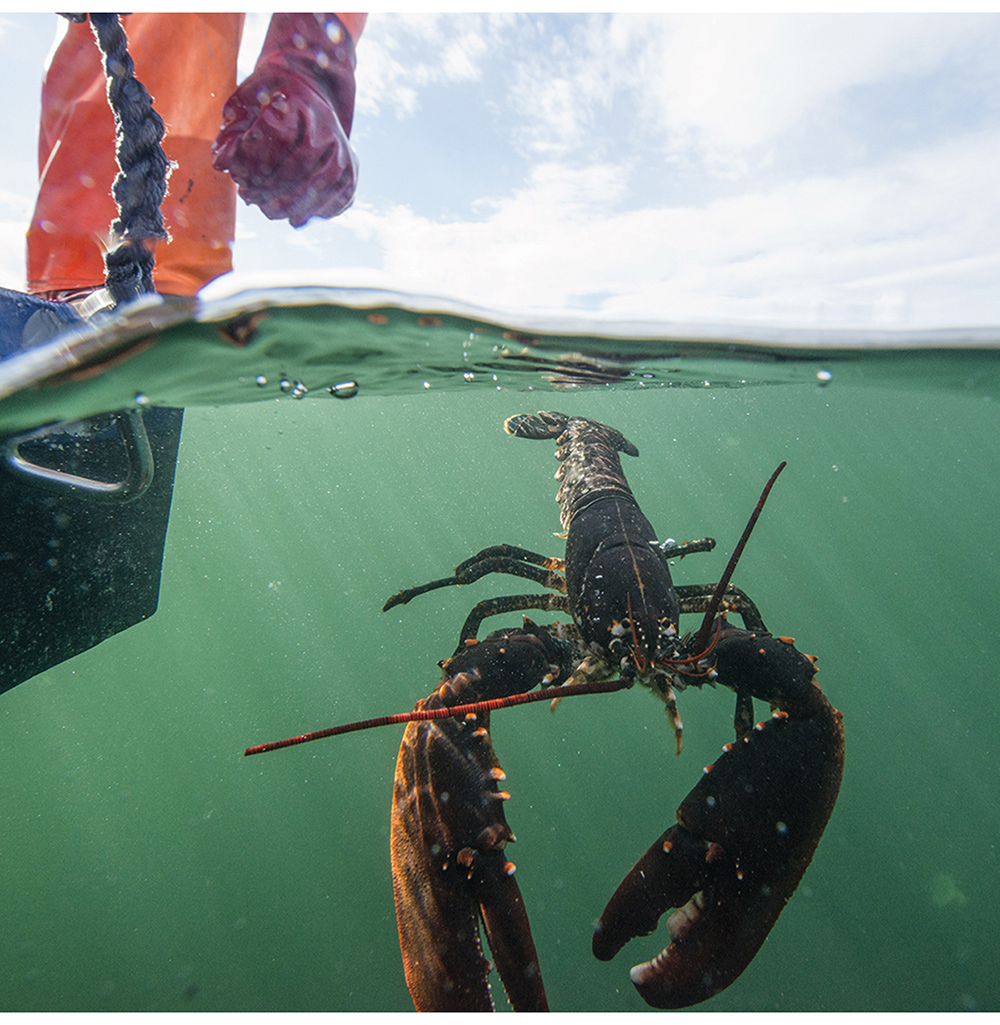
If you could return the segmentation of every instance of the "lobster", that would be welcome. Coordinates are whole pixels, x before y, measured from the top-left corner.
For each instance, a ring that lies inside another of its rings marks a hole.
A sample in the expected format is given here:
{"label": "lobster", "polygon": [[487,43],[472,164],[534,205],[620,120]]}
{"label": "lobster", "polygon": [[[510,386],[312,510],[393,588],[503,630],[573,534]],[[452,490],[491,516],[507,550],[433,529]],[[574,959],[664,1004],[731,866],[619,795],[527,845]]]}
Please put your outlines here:
{"label": "lobster", "polygon": [[[490,572],[505,572],[538,582],[555,593],[492,598],[475,606],[461,632],[458,658],[487,615],[530,608],[569,612],[575,625],[573,649],[583,656],[565,678],[566,686],[617,674],[624,687],[640,681],[664,701],[681,749],[681,726],[675,691],[711,681],[736,691],[735,738],[680,805],[676,820],[626,875],[601,917],[592,942],[595,956],[608,961],[632,938],[651,933],[665,910],[678,909],[668,920],[669,944],[657,957],[632,969],[631,977],[639,993],[652,1007],[679,1008],[701,1002],[728,986],[749,965],[808,866],[839,794],[844,748],[841,715],[830,705],[815,679],[815,660],[797,651],[790,638],[772,638],[751,598],[728,582],[776,474],[772,477],[720,583],[710,587],[673,585],[668,559],[713,548],[714,540],[660,544],[626,481],[618,453],[638,456],[638,449],[614,428],[584,418],[543,412],[510,417],[503,426],[514,437],[557,440],[560,519],[567,532],[564,561],[506,545],[489,547],[458,566],[452,576],[397,593],[384,605],[386,610],[438,587],[469,583]],[[677,626],[681,613],[700,613],[706,617],[696,636],[682,639]],[[753,697],[768,702],[775,710],[770,721],[753,725]],[[425,780],[431,788],[452,786],[452,776]],[[742,616],[744,630],[726,623],[728,611]],[[393,821],[412,813],[395,805]],[[502,980],[507,983],[501,958],[497,958]],[[393,844],[394,873],[399,873]]]}
{"label": "lobster", "polygon": [[[612,896],[594,932],[594,956],[610,961],[629,940],[652,933],[667,910],[669,942],[658,956],[631,969],[638,994],[654,1007],[681,1008],[706,1000],[732,983],[751,962],[808,866],[838,797],[844,758],[842,715],[829,704],[816,679],[815,659],[797,651],[791,638],[770,635],[753,600],[728,582],[783,463],[768,482],[721,579],[714,585],[674,585],[668,560],[714,548],[714,539],[660,543],[626,482],[618,453],[638,456],[637,448],[615,429],[585,418],[541,412],[507,418],[505,429],[514,436],[557,441],[560,516],[567,533],[564,560],[505,544],[488,547],[457,566],[452,576],[400,591],[385,602],[385,611],[436,588],[469,583],[496,571],[531,580],[548,591],[486,599],[469,612],[453,657],[442,661],[442,683],[410,713],[355,723],[248,749],[248,754],[375,725],[408,722],[396,767],[391,828],[391,852],[397,920],[407,983],[417,1010],[491,1010],[488,971],[478,938],[480,918],[502,983],[515,1010],[546,1010],[545,992],[524,904],[504,848],[514,838],[503,814],[502,774],[488,736],[490,711],[530,701],[623,689],[640,682],[663,701],[681,753],[682,727],[675,694],[690,686],[722,684],[736,693],[735,738],[677,808],[676,820],[641,857]],[[501,613],[532,609],[568,613],[573,622],[538,626],[525,616],[522,626],[476,638],[483,619]],[[692,612],[704,616],[698,632],[681,637],[678,617]],[[770,703],[772,717],[754,725],[753,698]],[[728,624],[731,612],[741,616],[742,629]]]}

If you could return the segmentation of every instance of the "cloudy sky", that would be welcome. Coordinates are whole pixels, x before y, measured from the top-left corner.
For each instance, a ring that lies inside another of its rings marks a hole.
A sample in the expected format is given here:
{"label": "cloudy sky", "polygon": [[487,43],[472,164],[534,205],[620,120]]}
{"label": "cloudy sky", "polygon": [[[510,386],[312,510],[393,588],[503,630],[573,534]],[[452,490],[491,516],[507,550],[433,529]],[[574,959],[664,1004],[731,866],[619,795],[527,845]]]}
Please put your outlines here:
{"label": "cloudy sky", "polygon": [[[372,15],[358,47],[358,98],[354,137],[362,172],[355,206],[340,218],[296,230],[240,205],[234,279],[212,289],[264,282],[369,284],[449,297],[502,309],[587,310],[614,317],[721,321],[748,320],[793,325],[908,327],[1000,325],[1000,15],[471,15]],[[55,32],[55,15],[0,15],[1,74],[12,102],[1,111],[5,142],[0,159],[0,286],[23,288],[23,236],[33,201],[39,73]],[[240,71],[249,72],[266,28],[266,15],[249,16]]]}

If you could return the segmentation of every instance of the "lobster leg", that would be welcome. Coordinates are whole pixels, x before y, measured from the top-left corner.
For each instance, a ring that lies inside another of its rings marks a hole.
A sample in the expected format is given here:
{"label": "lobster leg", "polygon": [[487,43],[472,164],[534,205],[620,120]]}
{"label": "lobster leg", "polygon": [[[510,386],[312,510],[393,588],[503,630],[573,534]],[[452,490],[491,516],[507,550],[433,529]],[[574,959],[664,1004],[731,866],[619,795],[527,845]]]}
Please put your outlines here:
{"label": "lobster leg", "polygon": [[[498,788],[504,778],[490,742],[488,712],[480,715],[408,724],[397,760],[390,838],[395,902],[406,980],[417,1010],[492,1010],[488,981],[489,966],[482,953],[479,935],[480,918],[505,990],[515,1010],[548,1010],[526,910],[504,847],[514,838],[502,810],[507,795]],[[443,664],[444,678],[438,689],[417,708],[429,708],[466,703],[530,690],[546,677],[557,678],[565,672],[568,648],[526,620],[523,630],[498,631],[483,641],[469,645]]]}
{"label": "lobster leg", "polygon": [[[723,592],[721,604],[728,611],[740,615],[747,630],[760,634],[767,634],[766,626],[756,605],[745,592],[731,585]],[[681,585],[676,587],[681,613],[704,613],[710,605],[714,589],[712,585]],[[754,715],[752,695],[746,690],[737,690],[734,726],[737,739],[741,739],[748,734],[753,725]]]}
{"label": "lobster leg", "polygon": [[513,595],[484,600],[478,603],[468,615],[460,633],[459,643],[460,647],[476,637],[483,620],[494,615],[529,609],[552,612],[567,612],[569,607],[565,594],[546,593],[533,595]]}
{"label": "lobster leg", "polygon": [[839,793],[844,754],[842,719],[815,683],[813,663],[786,641],[727,628],[714,651],[719,682],[777,705],[780,711],[729,746],[677,809],[677,821],[654,843],[624,879],[603,913],[592,943],[596,957],[609,961],[629,939],[652,932],[660,916],[671,907],[679,909],[668,920],[670,943],[654,960],[633,967],[631,977],[642,997],[654,1007],[681,1008],[705,1000],[735,981],[753,958],[809,865]]}
{"label": "lobster leg", "polygon": [[[748,630],[763,634],[767,632],[761,615],[756,605],[745,592],[731,584],[722,595],[721,607],[727,610],[739,614]],[[703,613],[707,610],[715,585],[677,585],[675,589],[679,602],[681,614]]]}
{"label": "lobster leg", "polygon": [[402,590],[387,599],[381,611],[386,611],[398,605],[404,605],[419,595],[444,587],[466,585],[492,573],[509,574],[533,581],[543,586],[565,593],[566,585],[563,575],[564,563],[562,559],[547,556],[508,544],[500,544],[484,549],[455,567],[454,575]]}

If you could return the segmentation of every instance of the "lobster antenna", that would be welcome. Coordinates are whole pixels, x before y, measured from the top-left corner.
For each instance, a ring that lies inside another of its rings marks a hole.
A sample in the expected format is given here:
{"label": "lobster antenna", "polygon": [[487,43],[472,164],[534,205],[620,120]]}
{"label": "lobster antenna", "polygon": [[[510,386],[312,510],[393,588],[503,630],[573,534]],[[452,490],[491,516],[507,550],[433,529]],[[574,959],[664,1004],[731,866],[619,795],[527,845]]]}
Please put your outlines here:
{"label": "lobster antenna", "polygon": [[703,650],[714,619],[717,613],[723,594],[728,586],[734,571],[770,492],[777,478],[787,464],[783,460],[773,473],[765,486],[737,544],[712,597],[693,645],[695,651]]}
{"label": "lobster antenna", "polygon": [[527,692],[456,706],[419,710],[373,718],[337,726],[247,748],[244,752],[244,756],[259,754],[329,737],[382,726],[471,715],[534,702],[551,700],[555,696],[561,698],[588,694],[611,693],[631,686],[631,682],[619,679],[572,684],[533,692]]}

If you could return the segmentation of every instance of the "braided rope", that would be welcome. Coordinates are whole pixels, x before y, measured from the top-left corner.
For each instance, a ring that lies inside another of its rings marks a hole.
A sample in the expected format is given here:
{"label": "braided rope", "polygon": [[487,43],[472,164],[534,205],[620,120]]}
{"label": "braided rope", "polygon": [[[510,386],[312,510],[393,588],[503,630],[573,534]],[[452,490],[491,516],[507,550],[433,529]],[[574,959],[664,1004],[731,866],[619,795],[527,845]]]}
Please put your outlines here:
{"label": "braided rope", "polygon": [[152,278],[154,263],[153,248],[143,243],[148,239],[169,240],[160,208],[167,191],[167,180],[173,166],[160,146],[165,130],[163,120],[153,107],[150,95],[134,73],[134,64],[127,50],[127,38],[117,14],[90,14],[90,22],[105,61],[109,102],[115,118],[116,158],[120,169],[111,187],[120,216],[111,224],[111,232],[120,239],[119,244],[105,255],[106,285],[116,305],[154,290]]}

